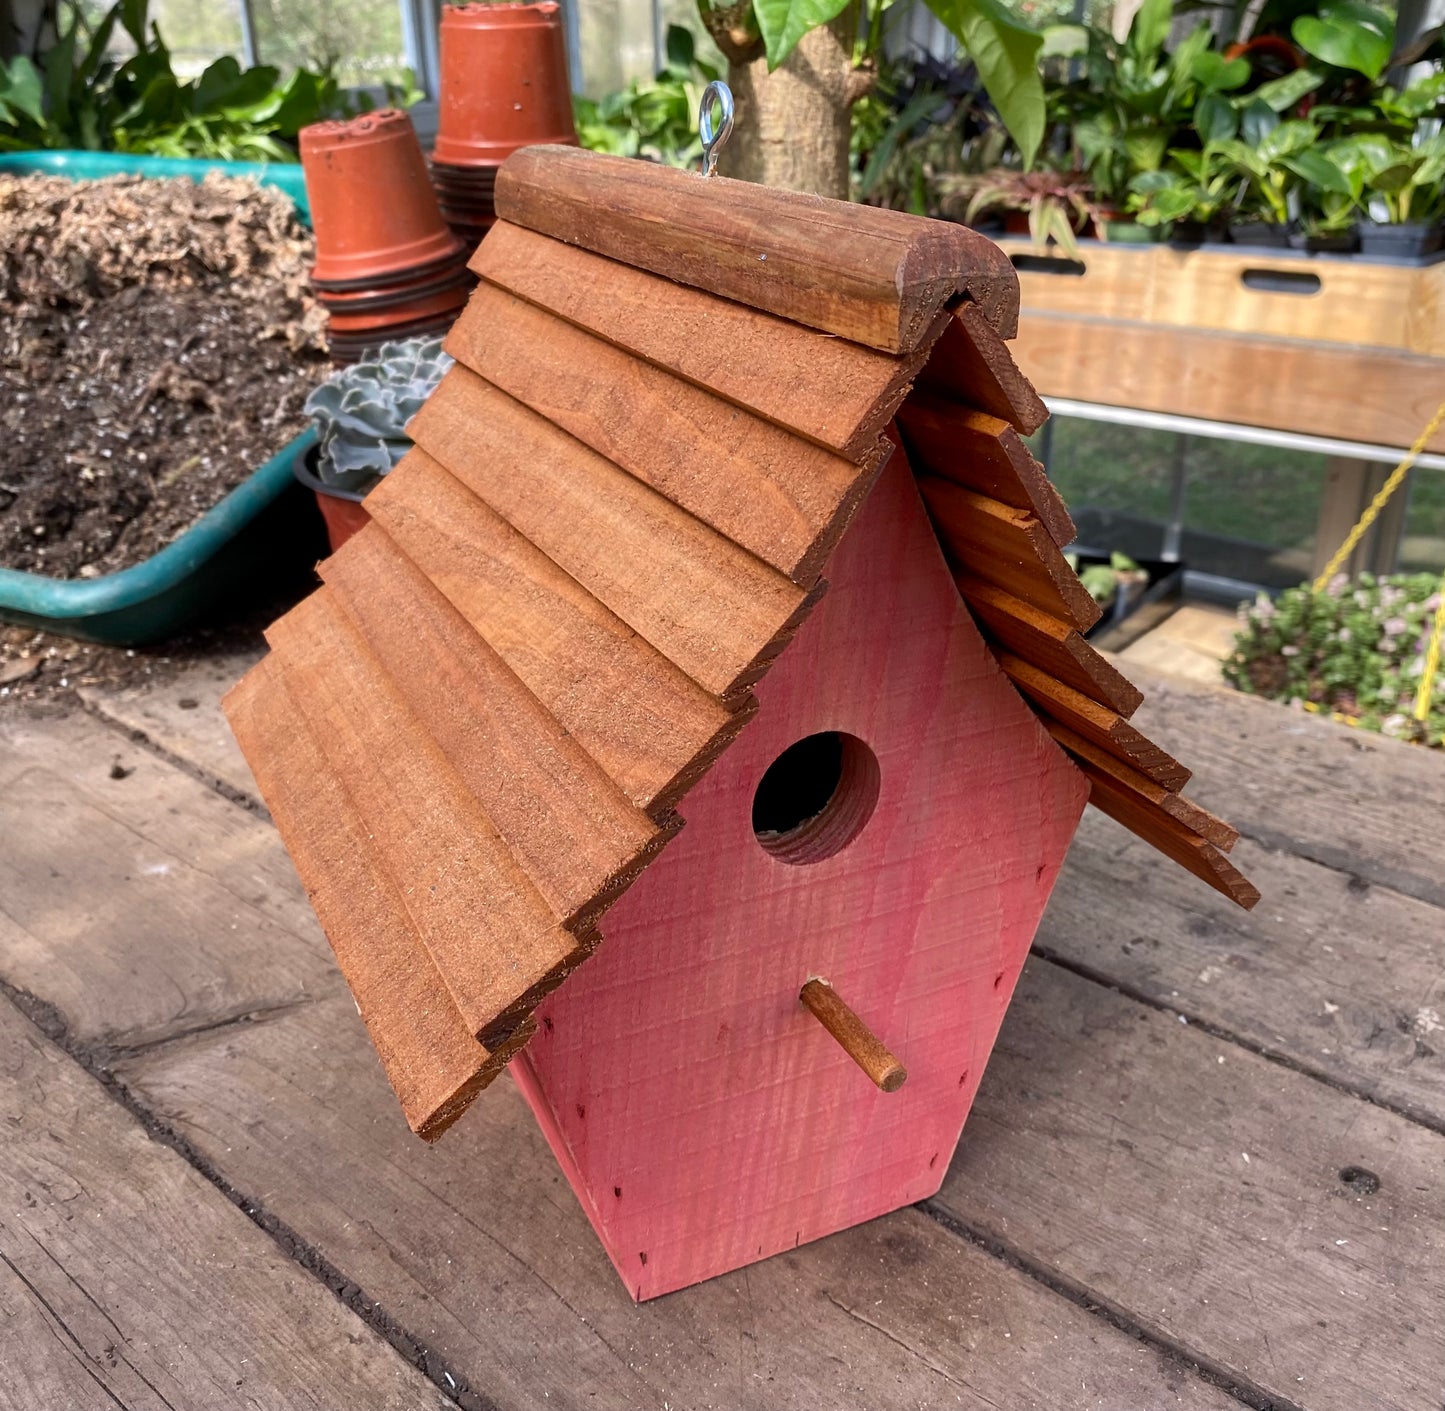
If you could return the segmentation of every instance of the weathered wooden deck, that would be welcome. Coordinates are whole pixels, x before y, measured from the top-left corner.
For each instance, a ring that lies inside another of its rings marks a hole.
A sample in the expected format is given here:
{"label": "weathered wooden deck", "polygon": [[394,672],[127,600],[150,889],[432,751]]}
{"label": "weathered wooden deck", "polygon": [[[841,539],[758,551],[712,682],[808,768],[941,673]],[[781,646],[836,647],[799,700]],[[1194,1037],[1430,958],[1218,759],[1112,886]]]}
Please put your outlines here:
{"label": "weathered wooden deck", "polygon": [[1441,1411],[1445,1370],[1445,760],[1261,703],[1153,679],[1141,723],[1198,764],[1197,797],[1241,826],[1238,860],[1266,897],[1246,916],[1101,817],[1088,816],[1052,902],[949,1178],[936,1200],[640,1308],[627,1298],[515,1091],[500,1082],[435,1150],[408,1135],[298,884],[214,706],[231,661],[147,696],[91,700],[89,713],[0,716],[0,1026],[0,1406],[25,1411],[207,1407],[730,1408],[1277,1408],[1281,1411]]}

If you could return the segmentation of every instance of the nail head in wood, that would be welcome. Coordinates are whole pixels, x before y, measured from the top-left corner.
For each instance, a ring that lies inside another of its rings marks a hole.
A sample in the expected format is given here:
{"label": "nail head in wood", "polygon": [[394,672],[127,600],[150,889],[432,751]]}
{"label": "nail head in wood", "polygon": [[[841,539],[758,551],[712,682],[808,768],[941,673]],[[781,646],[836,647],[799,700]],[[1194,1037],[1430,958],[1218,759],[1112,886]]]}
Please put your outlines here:
{"label": "nail head in wood", "polygon": [[809,980],[800,990],[800,1000],[823,1025],[849,1056],[879,1089],[891,1093],[901,1087],[907,1078],[907,1069],[880,1041],[853,1010],[841,999],[826,980],[816,977]]}

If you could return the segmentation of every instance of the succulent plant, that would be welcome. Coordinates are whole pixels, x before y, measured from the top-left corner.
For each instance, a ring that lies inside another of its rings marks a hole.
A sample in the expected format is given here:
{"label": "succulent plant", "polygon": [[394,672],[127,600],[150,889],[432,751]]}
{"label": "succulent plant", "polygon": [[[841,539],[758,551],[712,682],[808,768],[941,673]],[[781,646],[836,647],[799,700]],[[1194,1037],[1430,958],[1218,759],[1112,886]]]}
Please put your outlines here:
{"label": "succulent plant", "polygon": [[440,336],[385,343],[370,357],[333,375],[310,394],[304,406],[320,433],[317,475],[326,485],[345,490],[364,490],[391,469],[411,446],[404,429],[454,361],[443,350]]}

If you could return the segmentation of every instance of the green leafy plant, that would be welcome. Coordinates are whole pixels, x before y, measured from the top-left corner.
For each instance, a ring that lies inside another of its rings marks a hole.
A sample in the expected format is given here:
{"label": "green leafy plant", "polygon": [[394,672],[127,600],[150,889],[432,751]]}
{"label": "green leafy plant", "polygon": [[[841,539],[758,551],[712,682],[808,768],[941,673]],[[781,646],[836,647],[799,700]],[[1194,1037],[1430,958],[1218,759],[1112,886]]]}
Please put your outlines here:
{"label": "green leafy plant", "polygon": [[971,223],[986,211],[1027,212],[1031,239],[1037,248],[1044,251],[1053,241],[1072,259],[1078,255],[1076,235],[1092,212],[1088,199],[1088,175],[1082,171],[1060,172],[1045,169],[1030,171],[998,168],[977,175],[944,180],[941,184],[944,195],[943,208],[946,214],[957,215],[962,204],[962,217]]}
{"label": "green leafy plant", "polygon": [[1241,177],[1245,195],[1240,212],[1274,225],[1287,225],[1292,218],[1291,191],[1301,181],[1323,191],[1333,191],[1350,198],[1353,188],[1338,163],[1329,159],[1316,145],[1321,134],[1317,125],[1306,120],[1292,119],[1270,125],[1254,142],[1244,139],[1229,139],[1217,144],[1222,161]]}
{"label": "green leafy plant", "polygon": [[1167,166],[1157,172],[1141,173],[1131,180],[1127,209],[1140,224],[1153,227],[1190,220],[1204,226],[1216,224],[1234,199],[1240,185],[1239,176],[1216,147],[1207,146],[1200,150],[1171,149]]}
{"label": "green leafy plant", "polygon": [[1377,578],[1363,573],[1354,583],[1341,574],[1320,594],[1305,586],[1286,591],[1275,601],[1262,594],[1254,603],[1242,605],[1234,647],[1223,668],[1226,679],[1245,692],[1339,714],[1362,727],[1438,745],[1445,741],[1445,674],[1436,680],[1426,721],[1421,729],[1412,714],[1438,598],[1439,579],[1429,574]]}
{"label": "green leafy plant", "polygon": [[1387,11],[1357,0],[1322,0],[1316,13],[1299,15],[1291,24],[1291,36],[1308,55],[1326,64],[1360,73],[1372,81],[1377,80],[1388,65],[1394,48],[1395,34],[1394,20]]}
{"label": "green leafy plant", "polygon": [[442,349],[442,338],[432,337],[385,343],[370,357],[340,371],[312,391],[304,406],[320,433],[317,474],[324,483],[343,490],[362,491],[390,471],[412,445],[404,429],[454,361]]}
{"label": "green leafy plant", "polygon": [[635,80],[625,89],[596,101],[577,96],[573,102],[580,145],[616,155],[644,157],[673,166],[695,166],[700,159],[703,147],[696,131],[697,111],[704,87],[719,76],[715,68],[697,58],[692,34],[685,27],[673,25],[667,31],[667,64],[653,80]]}
{"label": "green leafy plant", "polygon": [[[194,80],[181,80],[174,71],[169,50],[148,17],[148,0],[119,0],[90,28],[74,7],[54,46],[46,53],[39,69],[22,56],[0,70],[0,150],[74,148],[181,157],[199,156],[230,160],[296,161],[294,140],[301,127],[324,117],[347,114],[370,106],[369,97],[345,95],[330,75],[299,70],[283,82],[277,70],[264,65],[244,70],[233,56],[219,58]],[[136,51],[119,60],[109,47],[118,27]],[[388,100],[404,102],[420,96],[412,90],[390,89]]]}
{"label": "green leafy plant", "polygon": [[1112,551],[1108,564],[1092,564],[1080,568],[1078,554],[1067,554],[1066,558],[1072,568],[1078,573],[1082,586],[1101,607],[1108,608],[1115,602],[1121,591],[1147,582],[1148,574],[1133,559],[1119,551]]}
{"label": "green leafy plant", "polygon": [[1382,224],[1429,223],[1445,216],[1445,133],[1440,132],[1413,143],[1368,132],[1340,139],[1336,146],[1342,160],[1351,160],[1362,179],[1366,207],[1371,217]]}

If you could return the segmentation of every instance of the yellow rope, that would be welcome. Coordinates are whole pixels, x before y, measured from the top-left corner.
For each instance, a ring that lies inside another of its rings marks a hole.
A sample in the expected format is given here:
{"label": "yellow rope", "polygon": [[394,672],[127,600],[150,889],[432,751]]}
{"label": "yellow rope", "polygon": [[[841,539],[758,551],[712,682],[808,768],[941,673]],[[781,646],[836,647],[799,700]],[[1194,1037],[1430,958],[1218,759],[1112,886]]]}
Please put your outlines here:
{"label": "yellow rope", "polygon": [[1406,476],[1429,441],[1445,420],[1445,402],[1442,402],[1429,422],[1364,512],[1335,555],[1313,584],[1313,592],[1322,592],[1354,550]]}
{"label": "yellow rope", "polygon": [[1442,639],[1445,634],[1445,577],[1442,577],[1439,592],[1440,600],[1436,610],[1431,637],[1427,648],[1421,680],[1417,692],[1414,708],[1414,717],[1422,726],[1427,721],[1433,694],[1434,681],[1440,667]]}

